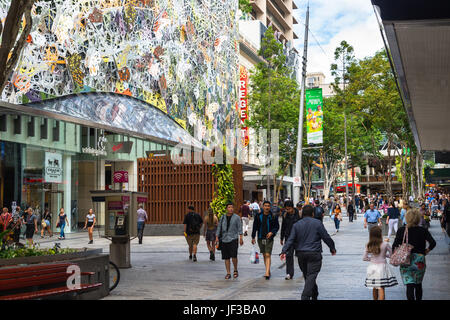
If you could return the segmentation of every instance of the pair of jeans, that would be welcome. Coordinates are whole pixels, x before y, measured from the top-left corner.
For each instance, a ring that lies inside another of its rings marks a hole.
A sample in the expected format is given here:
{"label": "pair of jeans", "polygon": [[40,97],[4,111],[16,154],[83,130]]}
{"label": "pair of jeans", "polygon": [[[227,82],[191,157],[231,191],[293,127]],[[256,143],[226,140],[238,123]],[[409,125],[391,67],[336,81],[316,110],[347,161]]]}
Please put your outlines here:
{"label": "pair of jeans", "polygon": [[337,230],[339,230],[340,222],[340,220],[335,218],[334,221],[336,229]]}
{"label": "pair of jeans", "polygon": [[286,253],[286,274],[291,276],[291,279],[294,275],[294,247],[291,247]]}
{"label": "pair of jeans", "polygon": [[249,218],[247,217],[242,217],[242,223],[243,229],[243,233],[248,232],[249,222]]}
{"label": "pair of jeans", "polygon": [[349,212],[349,221],[352,222],[354,217],[354,212]]}
{"label": "pair of jeans", "polygon": [[63,223],[61,224],[60,222],[60,238],[65,238],[64,227],[65,229],[65,223]]}
{"label": "pair of jeans", "polygon": [[138,221],[137,223],[137,227],[139,243],[141,244],[142,242],[144,229],[145,227],[145,221]]}
{"label": "pair of jeans", "polygon": [[304,289],[301,295],[302,300],[316,300],[319,294],[318,289],[316,282],[317,277],[321,269],[322,263],[322,254],[319,252],[297,252],[298,262],[300,268],[302,272],[305,279]]}

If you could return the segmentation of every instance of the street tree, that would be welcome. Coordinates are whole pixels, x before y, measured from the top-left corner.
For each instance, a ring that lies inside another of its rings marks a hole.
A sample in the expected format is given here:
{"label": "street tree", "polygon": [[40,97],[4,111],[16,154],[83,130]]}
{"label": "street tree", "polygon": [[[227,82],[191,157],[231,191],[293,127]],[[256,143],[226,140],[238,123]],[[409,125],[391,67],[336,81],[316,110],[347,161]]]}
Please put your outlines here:
{"label": "street tree", "polygon": [[0,95],[3,90],[7,82],[17,63],[21,53],[27,42],[32,26],[31,10],[34,2],[34,0],[12,0],[6,17],[4,23],[0,23],[0,35],[1,39],[0,52]]}
{"label": "street tree", "polygon": [[[251,71],[249,96],[250,116],[246,124],[255,130],[266,129],[270,135],[271,128],[279,130],[279,166],[272,175],[274,183],[274,199],[278,199],[280,192],[282,181],[277,185],[276,182],[277,177],[283,178],[287,173],[289,166],[294,163],[296,152],[296,142],[298,123],[298,106],[300,97],[297,81],[291,77],[293,71],[286,65],[286,57],[283,52],[283,45],[275,38],[273,29],[270,26],[266,31],[261,44],[261,48],[258,53],[265,61],[260,63]],[[270,153],[270,141],[268,141],[269,149],[268,155]]]}

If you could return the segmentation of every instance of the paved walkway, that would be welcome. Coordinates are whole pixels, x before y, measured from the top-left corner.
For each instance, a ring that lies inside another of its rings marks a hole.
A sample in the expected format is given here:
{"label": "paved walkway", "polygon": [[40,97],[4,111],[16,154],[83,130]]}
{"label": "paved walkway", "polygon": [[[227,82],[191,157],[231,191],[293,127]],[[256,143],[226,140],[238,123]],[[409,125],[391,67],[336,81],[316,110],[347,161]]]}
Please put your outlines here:
{"label": "paved walkway", "polygon": [[[188,260],[187,244],[182,236],[144,237],[144,245],[139,245],[136,238],[131,245],[131,257],[132,269],[121,269],[121,279],[117,288],[106,298],[119,300],[128,299],[199,299],[224,300],[233,299],[244,300],[248,299],[263,300],[288,300],[299,299],[304,283],[297,265],[293,280],[284,280],[285,268],[279,269],[281,262],[278,256],[282,249],[277,234],[272,257],[272,277],[268,281],[264,279],[264,264],[262,260],[258,265],[250,264],[249,259],[251,247],[250,236],[244,237],[244,246],[239,248],[239,279],[225,280],[225,268],[218,252],[215,262],[209,261],[209,254],[203,236],[199,245],[198,262]],[[337,256],[332,256],[324,243],[324,248],[322,269],[318,277],[319,299],[334,300],[372,300],[372,291],[364,287],[365,274],[367,263],[362,260],[364,246],[368,239],[368,232],[363,227],[363,218],[358,215],[358,220],[350,224],[344,216],[339,233],[333,235],[337,250]],[[445,237],[440,228],[438,221],[432,221],[431,232],[438,245],[427,257],[427,269],[423,285],[424,291],[423,298],[429,300],[450,299],[450,256]],[[82,247],[103,248],[105,253],[109,252],[109,241],[95,236],[93,245],[87,245],[88,239],[86,232],[67,235],[67,240],[59,241],[55,238],[37,239],[43,247],[52,246],[55,241],[60,242],[63,247]],[[401,280],[398,267],[393,269],[399,283],[398,287],[386,288],[386,298],[404,300],[406,289]],[[329,217],[325,217],[325,225],[330,234],[334,233],[334,224]]]}

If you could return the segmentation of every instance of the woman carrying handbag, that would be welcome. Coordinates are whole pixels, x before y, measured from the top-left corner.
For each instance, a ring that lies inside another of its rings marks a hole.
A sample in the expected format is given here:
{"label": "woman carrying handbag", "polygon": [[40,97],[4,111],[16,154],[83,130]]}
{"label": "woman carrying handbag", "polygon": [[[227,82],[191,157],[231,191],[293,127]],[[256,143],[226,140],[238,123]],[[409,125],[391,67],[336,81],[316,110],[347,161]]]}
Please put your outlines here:
{"label": "woman carrying handbag", "polygon": [[[422,216],[419,210],[415,209],[409,209],[406,214],[406,221],[407,225],[399,228],[393,245],[394,254],[391,258],[391,262],[393,265],[397,265],[396,261],[400,262],[399,256],[408,257],[399,253],[405,250],[407,245],[411,245],[410,249],[410,259],[405,259],[404,264],[400,264],[400,273],[404,284],[407,288],[406,296],[408,300],[422,300],[422,283],[426,268],[426,264],[425,257],[437,244],[427,229],[419,226]],[[430,245],[426,248],[426,241]]]}

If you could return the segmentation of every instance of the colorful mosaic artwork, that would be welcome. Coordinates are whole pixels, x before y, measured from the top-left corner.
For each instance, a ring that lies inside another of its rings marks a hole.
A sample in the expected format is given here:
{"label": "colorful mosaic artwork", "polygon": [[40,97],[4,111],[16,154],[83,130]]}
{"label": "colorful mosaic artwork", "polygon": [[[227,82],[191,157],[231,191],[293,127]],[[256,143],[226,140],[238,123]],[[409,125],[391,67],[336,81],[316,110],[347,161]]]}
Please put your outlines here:
{"label": "colorful mosaic artwork", "polygon": [[[75,93],[92,92],[113,92],[131,96],[145,101],[161,109],[183,126],[189,128],[200,122],[208,128],[222,130],[235,127],[238,74],[237,28],[236,13],[238,1],[232,0],[67,0],[41,1],[37,0],[33,8],[33,27],[28,41],[9,83],[3,92],[2,99],[14,103],[28,103]],[[0,0],[0,19],[4,21],[10,0]]]}

